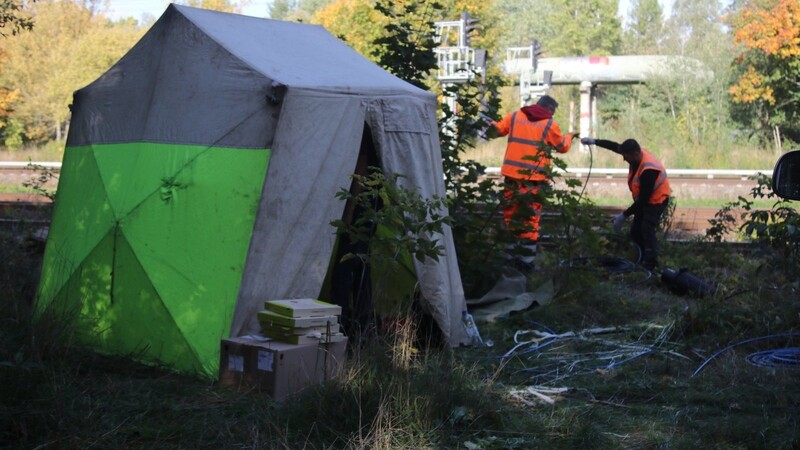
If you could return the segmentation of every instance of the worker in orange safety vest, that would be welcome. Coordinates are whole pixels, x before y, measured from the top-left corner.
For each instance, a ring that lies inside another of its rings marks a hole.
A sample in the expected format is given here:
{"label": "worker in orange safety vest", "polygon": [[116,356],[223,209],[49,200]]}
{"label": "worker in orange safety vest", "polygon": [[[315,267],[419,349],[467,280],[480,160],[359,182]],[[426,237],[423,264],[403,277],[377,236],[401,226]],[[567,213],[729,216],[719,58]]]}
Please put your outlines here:
{"label": "worker in orange safety vest", "polygon": [[642,249],[642,265],[649,270],[654,270],[658,264],[658,243],[656,233],[663,213],[668,206],[671,190],[666,170],[663,164],[649,151],[640,147],[639,143],[633,139],[627,139],[621,144],[608,140],[586,137],[580,140],[583,145],[595,145],[612,151],[621,155],[629,165],[628,184],[634,203],[623,212],[614,217],[614,231],[619,232],[629,216],[634,215],[630,230],[631,239]]}
{"label": "worker in orange safety vest", "polygon": [[501,172],[504,177],[504,193],[503,216],[507,228],[519,238],[526,254],[517,258],[524,268],[533,268],[539,239],[540,215],[542,207],[539,194],[543,188],[548,188],[552,179],[551,170],[551,156],[553,150],[559,153],[567,153],[570,149],[572,139],[580,136],[570,133],[563,135],[559,126],[553,117],[558,106],[556,100],[545,94],[534,105],[526,106],[505,116],[499,121],[492,124],[498,136],[508,136],[507,145]]}

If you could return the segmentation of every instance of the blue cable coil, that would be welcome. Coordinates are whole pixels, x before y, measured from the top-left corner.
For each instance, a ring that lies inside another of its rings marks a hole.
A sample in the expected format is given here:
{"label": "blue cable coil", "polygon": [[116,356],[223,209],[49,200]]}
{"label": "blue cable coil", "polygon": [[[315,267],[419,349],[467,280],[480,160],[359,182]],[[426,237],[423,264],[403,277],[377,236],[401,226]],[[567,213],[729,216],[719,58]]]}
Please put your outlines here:
{"label": "blue cable coil", "polygon": [[745,358],[747,362],[758,367],[774,367],[796,369],[800,368],[800,348],[796,347],[790,347],[788,348],[768,350],[752,353]]}
{"label": "blue cable coil", "polygon": [[[780,338],[795,338],[800,337],[800,333],[785,333],[781,334],[759,337],[745,340],[728,346],[717,352],[709,358],[704,361],[695,371],[690,377],[694,377],[698,374],[714,359],[721,354],[731,349],[742,345],[764,340]],[[798,349],[793,347],[788,347],[783,349],[769,350],[755,353],[751,355],[766,354],[780,352],[781,358],[785,360],[790,356],[792,360],[797,361],[798,355],[797,356]],[[778,366],[781,367],[796,368],[793,364],[786,366]]]}

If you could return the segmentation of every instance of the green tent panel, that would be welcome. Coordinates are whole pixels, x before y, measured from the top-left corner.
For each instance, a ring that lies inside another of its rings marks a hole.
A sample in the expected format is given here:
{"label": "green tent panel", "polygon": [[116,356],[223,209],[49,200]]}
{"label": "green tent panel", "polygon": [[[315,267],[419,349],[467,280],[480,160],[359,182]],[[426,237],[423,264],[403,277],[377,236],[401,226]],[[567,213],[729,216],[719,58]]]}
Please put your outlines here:
{"label": "green tent panel", "polygon": [[171,188],[163,187],[129,214],[124,226],[125,232],[136,256],[143,266],[164,304],[185,338],[195,347],[197,352],[214,361],[204,361],[211,374],[217,366],[215,354],[219,346],[219,337],[228,334],[240,284],[268,162],[269,151],[213,149],[194,159],[190,165],[170,182]]}
{"label": "green tent panel", "polygon": [[92,151],[103,180],[103,187],[118,218],[124,218],[144,200],[157,195],[168,201],[170,194],[177,193],[180,189],[188,187],[186,179],[182,185],[176,179],[180,177],[185,179],[187,171],[191,173],[192,165],[196,159],[203,158],[212,148],[197,146],[182,146],[151,143],[126,143],[120,144],[92,146]]}
{"label": "green tent panel", "polygon": [[[85,259],[59,296],[59,303],[65,305],[76,304],[81,306],[74,325],[82,342],[92,343],[96,350],[103,353],[126,355],[146,362],[165,365],[184,372],[203,373],[203,364],[176,325],[170,313],[161,301],[158,294],[151,284],[146,273],[136,259],[125,239],[112,230]],[[111,272],[121,274],[112,278]]]}
{"label": "green tent panel", "polygon": [[42,309],[46,307],[86,257],[108,233],[115,221],[113,211],[103,188],[103,182],[92,153],[89,147],[66,149],[62,164],[52,221],[48,235],[47,250],[42,270],[37,308]]}
{"label": "green tent panel", "polygon": [[[270,155],[268,150],[248,150],[146,143],[67,148],[64,167],[92,167],[81,172],[92,176],[61,176],[70,183],[59,185],[58,209],[54,213],[54,223],[71,223],[87,209],[109,212],[99,220],[80,220],[79,230],[84,222],[91,224],[82,241],[68,233],[51,235],[51,245],[61,244],[61,253],[47,252],[44,268],[68,268],[45,273],[41,288],[42,298],[60,298],[62,307],[80,301],[80,330],[93,332],[84,336],[86,341],[99,343],[98,349],[110,353],[128,353],[143,360],[210,375],[216,371],[215,349],[219,346],[219,337],[228,332]],[[68,165],[74,153],[83,164]],[[107,195],[71,195],[81,192]],[[69,259],[61,258],[64,254],[77,255]]]}

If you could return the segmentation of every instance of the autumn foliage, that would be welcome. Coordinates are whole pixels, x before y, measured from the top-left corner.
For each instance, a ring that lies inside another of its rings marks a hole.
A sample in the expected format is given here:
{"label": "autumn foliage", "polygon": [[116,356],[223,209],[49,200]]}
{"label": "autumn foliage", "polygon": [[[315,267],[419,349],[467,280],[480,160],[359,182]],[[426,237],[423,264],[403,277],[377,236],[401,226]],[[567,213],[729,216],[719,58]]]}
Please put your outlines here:
{"label": "autumn foliage", "polygon": [[747,3],[734,22],[736,29],[734,36],[735,42],[743,44],[748,48],[758,49],[769,55],[783,59],[800,55],[800,2],[793,0],[756,0]]}
{"label": "autumn foliage", "polygon": [[[0,85],[0,129],[6,126],[7,120],[12,109],[12,104],[19,96],[19,92],[16,90],[12,90]],[[0,48],[0,71],[2,70],[2,66],[6,57],[5,53]]]}
{"label": "autumn foliage", "polygon": [[[738,13],[732,16],[729,21],[733,28],[734,43],[744,45],[745,51],[739,58],[739,62],[749,62],[739,80],[729,91],[736,102],[749,103],[762,100],[772,105],[776,103],[775,90],[771,83],[777,74],[767,69],[783,63],[792,64],[789,60],[800,56],[800,3],[796,0],[752,0],[745,3]],[[792,74],[784,72],[784,76]]]}
{"label": "autumn foliage", "polygon": [[384,27],[389,20],[375,9],[371,0],[334,0],[316,12],[312,21],[322,25],[333,34],[341,38],[357,51],[369,58],[374,48],[373,42],[383,34]]}

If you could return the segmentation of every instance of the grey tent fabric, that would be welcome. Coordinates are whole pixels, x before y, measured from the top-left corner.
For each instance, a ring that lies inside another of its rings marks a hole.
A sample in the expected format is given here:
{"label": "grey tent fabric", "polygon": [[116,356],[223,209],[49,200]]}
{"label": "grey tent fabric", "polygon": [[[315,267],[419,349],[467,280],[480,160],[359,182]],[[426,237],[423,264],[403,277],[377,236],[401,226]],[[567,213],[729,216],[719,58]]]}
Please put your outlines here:
{"label": "grey tent fabric", "polygon": [[534,306],[544,306],[552,302],[554,291],[554,287],[552,279],[547,280],[533,290],[529,290],[527,276],[514,269],[509,268],[505,272],[491,289],[479,299],[468,299],[467,302],[476,322],[493,322],[500,318],[507,318],[512,312],[524,311]]}
{"label": "grey tent fabric", "polygon": [[[426,197],[445,194],[436,116],[436,97],[384,71],[320,27],[211,11],[172,4],[138,43],[103,76],[75,93],[74,114],[69,138],[72,145],[135,142],[148,142],[272,150],[230,329],[231,338],[257,331],[256,311],[263,308],[263,300],[318,296],[330,261],[336,235],[330,221],[341,218],[344,205],[334,194],[350,185],[364,129],[368,124],[384,172],[402,174],[405,182]],[[459,317],[466,306],[451,232],[448,228],[440,238],[446,254],[437,261],[416,262],[423,303],[438,324],[452,347],[470,343]]]}
{"label": "grey tent fabric", "polygon": [[[261,200],[231,333],[234,337],[258,332],[257,311],[263,309],[263,300],[316,297],[319,293],[327,271],[335,240],[335,234],[330,222],[342,217],[344,202],[335,199],[333,193],[350,184],[349,177],[355,166],[363,130],[364,116],[363,100],[356,97],[341,98],[333,95],[317,96],[290,93],[284,100],[271,160]],[[336,122],[327,127],[318,127],[314,125],[328,122],[332,117]]]}
{"label": "grey tent fabric", "polygon": [[271,144],[280,105],[264,100],[274,90],[273,81],[266,73],[255,70],[190,21],[183,13],[190,12],[213,14],[207,11],[172,5],[143,38],[108,71],[94,82],[74,94],[73,116],[80,119],[71,121],[69,140],[72,145],[97,144],[141,141],[167,143],[207,145],[246,148],[264,148]]}
{"label": "grey tent fabric", "polygon": [[[399,179],[408,187],[416,189],[426,198],[445,196],[441,153],[438,141],[435,98],[430,97],[406,99],[382,99],[371,122],[385,171],[389,173],[410,174],[416,175]],[[429,260],[424,263],[414,260],[416,270],[426,304],[442,327],[447,327],[461,339],[468,339],[460,315],[467,308],[453,308],[452,304],[459,304],[464,294],[456,259],[456,252],[451,230],[447,227],[439,238],[446,249],[446,256],[437,262]],[[411,117],[418,119],[411,124]]]}
{"label": "grey tent fabric", "polygon": [[395,77],[369,61],[340,41],[319,25],[309,25],[243,16],[178,6],[179,11],[209,36],[259,73],[268,74],[274,80],[287,86],[339,93],[395,95],[399,93],[418,95],[427,95],[424,91]]}
{"label": "grey tent fabric", "polygon": [[[336,117],[336,133],[306,130],[303,124],[279,123],[274,149],[260,209],[232,331],[235,336],[258,331],[256,314],[265,299],[309,297],[318,293],[324,279],[335,238],[329,223],[341,217],[344,205],[320,194],[334,192],[348,185],[357,154],[364,122],[369,124],[385,172],[405,175],[400,180],[426,197],[444,196],[441,156],[436,133],[434,98],[352,99],[344,101],[336,96],[315,94],[304,90],[295,95],[290,88],[280,117],[301,118],[309,123],[325,122],[325,117]],[[439,323],[444,335],[452,345],[468,343],[461,319],[461,313],[466,307],[451,231],[446,229],[444,235],[438,237],[448,251],[439,261],[415,262],[425,307]],[[298,195],[311,199],[304,205],[297,205]]]}

